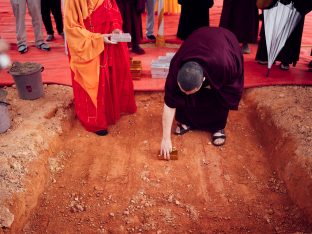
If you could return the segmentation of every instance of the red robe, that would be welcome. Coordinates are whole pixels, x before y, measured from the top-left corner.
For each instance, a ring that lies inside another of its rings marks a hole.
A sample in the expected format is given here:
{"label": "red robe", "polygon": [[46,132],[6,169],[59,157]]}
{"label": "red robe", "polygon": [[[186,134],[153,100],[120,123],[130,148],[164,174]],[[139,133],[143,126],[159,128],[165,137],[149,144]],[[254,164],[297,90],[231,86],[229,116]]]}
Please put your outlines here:
{"label": "red robe", "polygon": [[[107,129],[109,124],[114,124],[120,117],[122,113],[132,113],[136,112],[136,106],[134,96],[133,84],[130,72],[129,55],[127,45],[124,43],[119,43],[116,45],[107,45],[106,43],[103,51],[100,55],[100,65],[99,80],[97,98],[97,107],[92,101],[90,97],[83,87],[75,80],[74,74],[72,71],[72,80],[74,95],[74,101],[76,113],[83,126],[89,131],[93,132],[101,130]],[[122,22],[119,10],[114,0],[104,0],[103,4],[90,14],[88,18],[84,20],[84,24],[87,30],[94,33],[109,34],[116,28],[121,29],[122,25]]]}

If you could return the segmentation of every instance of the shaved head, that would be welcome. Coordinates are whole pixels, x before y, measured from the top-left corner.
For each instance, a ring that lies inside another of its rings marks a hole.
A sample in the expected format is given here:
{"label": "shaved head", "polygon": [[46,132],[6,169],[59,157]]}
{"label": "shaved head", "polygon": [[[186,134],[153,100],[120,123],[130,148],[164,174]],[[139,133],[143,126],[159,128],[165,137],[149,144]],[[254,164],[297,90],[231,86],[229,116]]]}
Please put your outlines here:
{"label": "shaved head", "polygon": [[186,62],[180,69],[178,73],[177,80],[177,81],[179,85],[182,90],[188,92],[200,88],[204,80],[203,68],[196,62],[190,61],[191,62]]}

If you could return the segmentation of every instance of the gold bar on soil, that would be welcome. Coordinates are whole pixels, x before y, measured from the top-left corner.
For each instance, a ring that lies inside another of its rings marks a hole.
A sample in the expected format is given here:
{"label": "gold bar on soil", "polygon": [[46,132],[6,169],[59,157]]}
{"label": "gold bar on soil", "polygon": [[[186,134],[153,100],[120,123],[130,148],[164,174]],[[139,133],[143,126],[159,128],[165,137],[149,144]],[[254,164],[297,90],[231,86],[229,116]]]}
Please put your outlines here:
{"label": "gold bar on soil", "polygon": [[[174,147],[173,147],[171,152],[170,153],[170,160],[178,160],[178,150]],[[168,160],[166,159],[165,159],[163,155],[160,154],[160,151],[157,157],[159,160]]]}

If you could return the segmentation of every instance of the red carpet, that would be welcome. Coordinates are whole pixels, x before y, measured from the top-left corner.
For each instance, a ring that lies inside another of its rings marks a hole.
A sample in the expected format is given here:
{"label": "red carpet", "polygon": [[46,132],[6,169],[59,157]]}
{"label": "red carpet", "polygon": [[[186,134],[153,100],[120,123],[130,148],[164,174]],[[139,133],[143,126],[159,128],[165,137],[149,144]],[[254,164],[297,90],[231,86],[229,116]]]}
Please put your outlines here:
{"label": "red carpet", "polygon": [[[64,52],[63,40],[56,35],[56,40],[51,43],[52,50],[49,52],[43,52],[34,47],[34,38],[31,23],[31,19],[28,15],[26,18],[27,30],[27,34],[30,48],[28,53],[21,55],[16,51],[15,26],[15,22],[9,1],[2,1],[0,9],[1,20],[0,23],[0,36],[10,42],[11,46],[10,56],[15,61],[28,61],[37,62],[43,64],[45,69],[42,75],[45,83],[54,83],[58,84],[71,85],[69,68],[68,64],[68,60]],[[245,88],[251,87],[275,85],[312,85],[312,72],[308,72],[306,67],[311,58],[309,55],[312,47],[312,16],[310,12],[306,17],[300,60],[295,68],[291,67],[290,71],[281,71],[276,65],[272,69],[269,78],[265,77],[267,71],[266,66],[259,65],[254,61],[255,53],[257,48],[256,44],[251,46],[252,54],[245,56]],[[142,60],[143,70],[142,79],[134,81],[135,90],[154,91],[159,90],[163,90],[165,79],[152,79],[150,76],[150,63],[160,55],[164,55],[168,51],[175,51],[179,45],[170,45],[166,48],[155,48],[152,44],[144,45],[147,54],[139,56],[131,54],[136,59]],[[180,44],[180,40],[175,37],[179,18],[179,15],[165,15],[165,35],[167,43],[175,43]],[[222,0],[216,0],[214,6],[211,11],[211,26],[218,26],[222,4]],[[0,85],[11,85],[13,81],[9,74],[4,71],[0,71]],[[145,15],[142,22],[145,26]]]}

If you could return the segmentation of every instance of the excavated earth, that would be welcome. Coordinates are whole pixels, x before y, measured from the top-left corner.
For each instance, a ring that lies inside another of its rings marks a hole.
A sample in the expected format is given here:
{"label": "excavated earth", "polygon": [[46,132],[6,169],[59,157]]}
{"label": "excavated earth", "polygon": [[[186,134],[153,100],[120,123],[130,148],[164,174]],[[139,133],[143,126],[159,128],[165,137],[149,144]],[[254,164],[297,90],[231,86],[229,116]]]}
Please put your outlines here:
{"label": "excavated earth", "polygon": [[108,136],[100,137],[85,131],[75,117],[73,108],[71,88],[57,85],[45,86],[45,97],[32,101],[18,100],[16,89],[7,87],[10,114],[12,119],[12,127],[5,133],[0,135],[0,233],[183,233],[312,233],[312,87],[271,87],[246,90],[239,110],[231,112],[226,130],[228,142],[222,147],[214,147],[210,142],[210,136],[207,132],[193,131],[183,136],[172,136],[173,144],[178,150],[179,159],[175,161],[158,161],[157,156],[161,138],[161,120],[163,101],[163,93],[136,93],[138,111],[135,115],[123,116],[117,124],[110,127]]}

